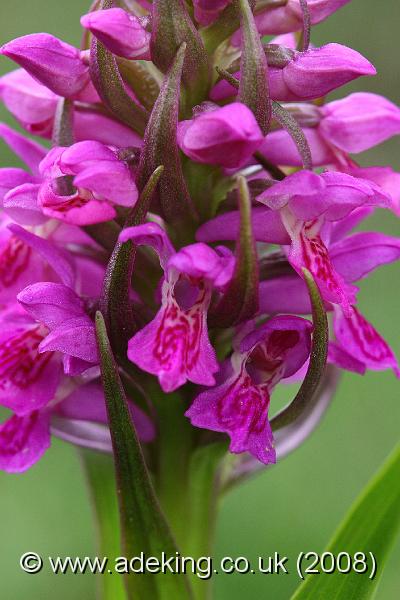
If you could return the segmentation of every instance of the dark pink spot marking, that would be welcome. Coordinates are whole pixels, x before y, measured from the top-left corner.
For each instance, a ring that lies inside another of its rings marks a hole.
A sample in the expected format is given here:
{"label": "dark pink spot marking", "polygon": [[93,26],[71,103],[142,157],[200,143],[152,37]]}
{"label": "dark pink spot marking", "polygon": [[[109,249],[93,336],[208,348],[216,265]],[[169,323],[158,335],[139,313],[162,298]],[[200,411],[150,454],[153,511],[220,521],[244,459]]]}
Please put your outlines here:
{"label": "dark pink spot marking", "polygon": [[39,413],[36,411],[24,417],[13,416],[0,427],[0,451],[2,456],[13,456],[19,453],[25,449],[31,433],[37,421]]}
{"label": "dark pink spot marking", "polygon": [[4,288],[12,285],[25,270],[28,266],[31,254],[31,248],[21,240],[15,236],[11,236],[8,241],[6,246],[0,254],[0,282]]}
{"label": "dark pink spot marking", "polygon": [[0,344],[0,390],[6,390],[10,385],[15,385],[21,389],[25,389],[39,378],[48,362],[52,358],[52,353],[47,352],[42,354],[38,354],[38,347],[44,337],[45,333],[42,326],[39,325],[31,329],[20,331]]}

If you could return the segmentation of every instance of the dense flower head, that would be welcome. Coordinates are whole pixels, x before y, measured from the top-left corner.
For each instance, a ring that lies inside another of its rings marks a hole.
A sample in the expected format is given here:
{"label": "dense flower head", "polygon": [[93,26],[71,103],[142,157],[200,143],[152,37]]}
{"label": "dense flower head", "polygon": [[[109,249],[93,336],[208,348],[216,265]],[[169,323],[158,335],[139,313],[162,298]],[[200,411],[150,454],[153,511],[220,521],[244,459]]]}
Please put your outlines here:
{"label": "dense flower head", "polygon": [[[143,444],[155,444],[148,456],[156,456],[158,436],[190,437],[191,449],[230,437],[230,451],[268,465],[280,457],[274,441],[276,423],[273,390],[283,382],[307,379],[315,371],[316,305],[331,316],[326,361],[338,368],[362,374],[369,370],[391,369],[399,378],[400,370],[392,349],[364,314],[358,284],[377,268],[400,259],[400,240],[377,231],[353,231],[379,209],[396,219],[400,213],[400,174],[386,166],[359,166],[353,157],[400,133],[400,108],[376,93],[357,92],[335,100],[325,96],[359,77],[376,75],[375,67],[356,50],[334,42],[312,47],[303,3],[297,0],[282,3],[193,0],[193,11],[183,1],[166,10],[167,2],[145,0],[103,10],[98,2],[80,20],[85,32],[81,49],[46,33],[33,33],[3,44],[0,53],[20,66],[0,78],[0,100],[25,133],[0,123],[0,139],[22,160],[24,167],[0,167],[0,404],[13,413],[0,427],[0,469],[18,473],[32,466],[49,447],[52,433],[76,444],[109,451],[111,447],[95,324],[96,310],[105,313],[112,348],[127,398],[130,417]],[[311,25],[319,23],[347,4],[350,0],[307,0]],[[160,412],[168,410],[168,403],[187,417],[188,431],[169,431]],[[265,44],[264,34],[280,36]],[[283,434],[296,430],[296,420]]]}

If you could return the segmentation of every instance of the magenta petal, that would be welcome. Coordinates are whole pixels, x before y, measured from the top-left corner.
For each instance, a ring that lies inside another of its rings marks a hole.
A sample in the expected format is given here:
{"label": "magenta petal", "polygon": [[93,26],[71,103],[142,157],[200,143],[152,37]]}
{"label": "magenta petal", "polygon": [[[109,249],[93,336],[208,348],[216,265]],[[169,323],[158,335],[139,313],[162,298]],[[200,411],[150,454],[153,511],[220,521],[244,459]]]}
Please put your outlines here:
{"label": "magenta petal", "polygon": [[359,232],[349,237],[345,238],[330,247],[330,253],[331,261],[335,268],[347,282],[353,282],[361,279],[365,277],[373,270],[382,265],[398,260],[400,257],[400,239],[373,232]]}
{"label": "magenta petal", "polygon": [[74,271],[72,266],[70,257],[67,252],[59,248],[53,243],[30,232],[24,229],[18,225],[14,224],[9,226],[10,231],[18,238],[30,247],[44,260],[49,264],[60,279],[66,286],[73,287],[75,279]]}
{"label": "magenta petal", "polygon": [[39,347],[40,352],[58,351],[62,353],[75,357],[92,364],[98,364],[98,354],[95,330],[94,325],[88,317],[70,318],[48,334]]}
{"label": "magenta petal", "polygon": [[45,406],[53,399],[60,380],[61,367],[59,358],[51,354],[44,356],[38,355],[38,348],[46,332],[45,328],[34,323],[23,325],[15,321],[11,327],[11,322],[7,320],[6,325],[2,322],[2,331],[0,335],[0,403],[9,408],[19,415],[24,415]]}
{"label": "magenta petal", "polygon": [[104,162],[88,167],[80,171],[78,175],[74,178],[74,185],[79,188],[89,189],[96,196],[113,202],[120,205],[130,207],[135,204],[138,197],[138,190],[131,176],[127,167],[121,162],[114,161],[108,163]]}
{"label": "magenta petal", "polygon": [[385,193],[389,194],[392,199],[392,205],[391,210],[400,217],[400,173],[396,172],[390,167],[366,167],[364,168],[353,168],[348,172],[355,177],[368,179],[381,187],[381,188]]}
{"label": "magenta petal", "polygon": [[36,182],[36,179],[31,175],[22,169],[16,168],[0,168],[0,204],[3,204],[4,196],[13,189],[24,184],[32,184]]}
{"label": "magenta petal", "polygon": [[165,271],[168,260],[175,252],[175,251],[165,231],[156,223],[147,223],[138,226],[134,226],[123,229],[119,237],[119,241],[123,243],[131,240],[138,245],[147,245],[153,248],[157,253],[160,259],[160,264]]}
{"label": "magenta petal", "polygon": [[326,188],[325,182],[321,176],[310,171],[303,170],[290,175],[283,180],[270,187],[257,197],[257,200],[273,210],[278,210],[288,205],[291,211],[298,219],[306,221],[314,218],[325,212],[329,205],[325,196]]}
{"label": "magenta petal", "polygon": [[82,226],[105,222],[114,219],[116,212],[113,206],[105,201],[95,199],[88,193],[89,197],[82,197],[78,191],[71,196],[60,196],[55,193],[48,181],[40,186],[38,197],[38,203],[43,212],[47,216],[72,225]]}
{"label": "magenta petal", "polygon": [[106,145],[97,141],[86,140],[74,144],[68,148],[64,148],[59,157],[59,165],[63,173],[67,174],[76,175],[89,167],[95,166],[103,162],[107,165],[113,162],[117,162],[116,154]]}
{"label": "magenta petal", "polygon": [[174,268],[179,272],[187,275],[196,279],[208,280],[214,287],[223,287],[229,282],[232,277],[235,261],[234,257],[231,252],[227,249],[225,254],[219,254],[212,248],[203,243],[196,243],[182,248],[169,259],[168,268]]}
{"label": "magenta petal", "polygon": [[243,104],[236,102],[220,108],[204,112],[191,121],[186,121],[178,125],[178,143],[183,152],[193,160],[201,163],[218,165],[228,168],[237,168],[245,164],[264,139],[263,135],[252,112]]}
{"label": "magenta petal", "polygon": [[[80,386],[55,407],[55,412],[59,415],[71,419],[97,422],[107,424],[108,420],[105,402],[104,393],[101,384],[94,382]],[[139,408],[129,401],[129,406],[132,418],[140,440],[144,442],[149,442],[153,440],[155,436],[155,429],[151,419]]]}
{"label": "magenta petal", "polygon": [[330,340],[328,350],[328,363],[334,364],[342,369],[360,374],[360,375],[364,375],[366,371],[366,367],[365,363],[360,361],[355,358],[350,354],[341,346],[335,342],[331,341]]}
{"label": "magenta petal", "polygon": [[[252,222],[254,235],[257,241],[260,241],[277,244],[289,244],[290,240],[289,236],[283,224],[279,213],[265,208],[254,208],[252,211]],[[205,223],[197,230],[196,239],[201,242],[225,241],[236,240],[238,236],[240,223],[240,216],[238,211],[232,211],[220,215]]]}
{"label": "magenta petal", "polygon": [[138,18],[132,14],[120,8],[112,8],[104,10],[91,12],[81,17],[81,25],[87,29],[97,38],[114,54],[129,59],[149,59],[149,45],[151,35],[145,29]]}
{"label": "magenta petal", "polygon": [[38,206],[38,193],[40,188],[40,184],[34,183],[26,183],[16,187],[8,192],[4,198],[3,207],[6,213],[15,221],[23,225],[40,225],[47,221],[48,219],[43,213]]}
{"label": "magenta petal", "polygon": [[[279,378],[291,376],[300,369],[310,355],[312,323],[301,317],[290,315],[282,315],[273,317],[243,338],[240,344],[240,352],[245,355],[257,347],[260,364],[268,364],[268,371],[278,367],[271,367],[276,360],[282,361],[282,365],[279,369]],[[248,367],[258,368],[255,358],[252,354]],[[269,385],[270,391],[274,384],[273,380]]]}
{"label": "magenta petal", "polygon": [[[264,156],[274,164],[278,165],[297,166],[301,167],[303,164],[302,158],[295,143],[287,131],[282,129],[270,132],[259,150]],[[317,128],[304,128],[303,130],[311,151],[313,167],[316,167],[335,163],[335,154],[331,146],[327,144]]]}
{"label": "magenta petal", "polygon": [[400,371],[397,360],[392,350],[383,338],[355,307],[351,317],[347,317],[339,310],[335,311],[334,329],[337,340],[341,347],[355,359],[365,364],[368,369],[375,370],[383,370],[391,368],[393,369],[397,377],[400,377]]}
{"label": "magenta petal", "polygon": [[0,425],[0,469],[10,473],[17,473],[22,472],[28,469],[39,460],[50,445],[50,435],[49,414],[46,412],[34,412],[23,417],[19,417],[15,415]]}
{"label": "magenta petal", "polygon": [[41,282],[30,285],[17,295],[18,301],[24,308],[34,319],[43,323],[51,330],[61,325],[66,321],[72,318],[85,317],[84,303],[71,288],[59,283]]}
{"label": "magenta petal", "polygon": [[0,80],[0,97],[8,110],[19,122],[33,134],[40,134],[45,127],[53,120],[57,105],[58,100],[58,96],[39,83],[23,69],[18,69],[4,75]]}
{"label": "magenta petal", "polygon": [[56,94],[69,98],[73,97],[86,86],[89,80],[89,72],[88,67],[84,65],[81,59],[79,50],[51,35],[46,33],[36,33],[14,39],[1,47],[0,53],[15,61],[36,79]]}
{"label": "magenta petal", "polygon": [[154,319],[130,339],[128,346],[128,358],[143,370],[158,376],[162,389],[166,392],[172,392],[188,380],[201,385],[212,385],[216,382],[213,375],[219,369],[214,350],[209,341],[208,337],[205,308],[195,306],[184,312],[173,300],[170,305],[162,307]]}
{"label": "magenta petal", "polygon": [[372,64],[358,52],[341,44],[331,43],[318,48],[312,48],[304,52],[297,52],[295,57],[283,70],[284,80],[292,95],[284,99],[292,100],[298,99],[313,99],[318,98],[362,75],[375,75],[376,71]]}
{"label": "magenta petal", "polygon": [[48,150],[32,140],[28,139],[19,133],[15,131],[3,123],[0,123],[0,136],[19,158],[21,158],[30,169],[33,175],[39,175],[39,164],[45,156]]}
{"label": "magenta petal", "polygon": [[99,114],[92,112],[82,111],[76,110],[74,116],[74,136],[77,142],[88,140],[96,140],[104,144],[123,148],[129,146],[138,147],[142,147],[142,138],[131,129],[119,122],[105,115]]}
{"label": "magenta petal", "polygon": [[400,134],[400,108],[382,96],[370,93],[354,93],[343,99],[328,103],[321,109],[324,116],[319,128],[321,133],[327,141],[346,152],[359,153],[375,146],[395,135]]}
{"label": "magenta petal", "polygon": [[260,282],[259,293],[260,291],[260,313],[265,314],[289,313],[298,314],[311,314],[311,305],[306,285],[303,279],[296,275],[281,277]]}
{"label": "magenta petal", "polygon": [[234,453],[249,452],[259,460],[266,464],[274,463],[276,459],[275,451],[273,447],[273,436],[268,420],[269,395],[267,390],[253,385],[249,377],[240,377],[236,375],[223,384],[206,391],[197,396],[185,414],[194,426],[226,433],[231,437],[230,451]]}

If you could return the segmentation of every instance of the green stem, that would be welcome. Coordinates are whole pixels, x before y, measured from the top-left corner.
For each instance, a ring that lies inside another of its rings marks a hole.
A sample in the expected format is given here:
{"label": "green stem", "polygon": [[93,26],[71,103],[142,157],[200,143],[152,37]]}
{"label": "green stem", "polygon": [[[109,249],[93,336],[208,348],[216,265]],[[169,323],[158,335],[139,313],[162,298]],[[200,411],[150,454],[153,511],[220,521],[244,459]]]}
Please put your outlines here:
{"label": "green stem", "polygon": [[[88,484],[97,526],[98,540],[98,554],[100,558],[108,557],[110,566],[116,557],[120,555],[120,536],[118,508],[115,486],[115,472],[112,457],[108,455],[88,450],[81,450],[80,454]],[[116,573],[110,574],[106,573],[99,576],[100,597],[104,600],[126,600],[123,576]]]}
{"label": "green stem", "polygon": [[185,409],[182,396],[178,393],[164,394],[155,382],[149,394],[156,407],[159,421],[158,444],[158,465],[156,482],[157,494],[179,547],[186,551],[189,533],[188,526],[189,508],[187,484],[190,452],[192,445],[192,429],[184,414]]}

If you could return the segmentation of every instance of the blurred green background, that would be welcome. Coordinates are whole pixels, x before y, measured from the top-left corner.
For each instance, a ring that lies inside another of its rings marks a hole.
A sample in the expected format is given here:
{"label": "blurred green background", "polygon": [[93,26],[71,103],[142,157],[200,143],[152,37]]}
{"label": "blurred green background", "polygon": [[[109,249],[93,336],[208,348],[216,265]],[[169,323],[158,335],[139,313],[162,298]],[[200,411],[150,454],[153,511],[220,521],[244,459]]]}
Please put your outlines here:
{"label": "blurred green background", "polygon": [[[215,556],[245,556],[250,559],[279,552],[293,558],[301,551],[322,550],[334,529],[354,499],[397,442],[400,419],[399,386],[392,372],[370,373],[363,377],[345,373],[332,406],[318,430],[299,450],[228,496],[223,502],[218,525]],[[46,569],[39,575],[28,575],[20,571],[18,562],[21,554],[31,550],[47,556],[65,555],[82,556],[95,554],[95,534],[87,493],[76,449],[56,440],[51,449],[40,463],[27,473],[18,477],[0,473],[0,565],[1,597],[8,600],[42,599],[46,598],[95,600],[96,576],[53,576]],[[377,78],[360,80],[336,96],[355,90],[367,90],[385,95],[400,104],[400,71],[398,61],[398,27],[400,15],[398,0],[354,0],[326,22],[313,29],[312,38],[316,45],[336,41],[357,49],[373,62],[379,72]],[[77,45],[80,37],[79,16],[87,11],[87,0],[0,0],[0,43],[27,33],[46,31]],[[400,356],[399,325],[399,269],[395,264],[383,268],[361,284],[360,307]],[[274,600],[287,600],[299,582],[292,567],[290,575],[219,575],[214,578],[215,599],[222,600],[270,598]],[[378,600],[398,600],[400,587],[400,543],[396,545],[377,594]],[[361,164],[390,164],[400,171],[400,141],[398,137],[362,156]],[[391,235],[399,234],[398,222],[393,216],[380,213],[370,220],[366,229],[378,228]],[[10,152],[0,144],[1,166],[18,165]],[[1,58],[0,74],[14,68],[11,61]],[[11,122],[1,106],[0,119]]]}

